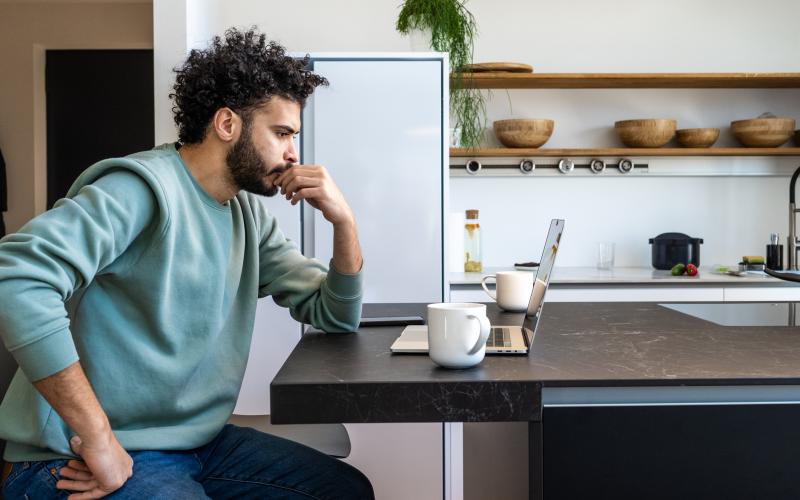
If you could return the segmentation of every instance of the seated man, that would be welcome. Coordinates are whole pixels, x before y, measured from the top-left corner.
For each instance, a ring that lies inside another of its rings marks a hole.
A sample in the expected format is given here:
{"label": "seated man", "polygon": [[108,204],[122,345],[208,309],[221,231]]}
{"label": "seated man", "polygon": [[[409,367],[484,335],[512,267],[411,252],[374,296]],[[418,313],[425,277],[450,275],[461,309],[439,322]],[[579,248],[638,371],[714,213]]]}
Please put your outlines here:
{"label": "seated man", "polygon": [[[308,95],[327,80],[305,69],[307,62],[289,58],[282,47],[251,31],[230,30],[204,51],[193,50],[178,72],[172,95],[180,142],[93,165],[80,175],[65,199],[0,242],[0,336],[20,367],[0,407],[0,437],[8,441],[4,458],[13,465],[2,480],[6,498],[49,498],[92,499],[110,495],[114,498],[373,498],[372,487],[364,475],[349,465],[291,441],[226,424],[234,408],[247,362],[258,298],[270,295],[296,319],[327,331],[354,331],[360,320],[362,259],[353,213],[323,166],[299,164],[293,138],[300,128],[300,111]],[[334,250],[330,268],[303,256],[283,234],[256,195],[274,196],[279,190],[293,205],[304,199],[334,226]]]}

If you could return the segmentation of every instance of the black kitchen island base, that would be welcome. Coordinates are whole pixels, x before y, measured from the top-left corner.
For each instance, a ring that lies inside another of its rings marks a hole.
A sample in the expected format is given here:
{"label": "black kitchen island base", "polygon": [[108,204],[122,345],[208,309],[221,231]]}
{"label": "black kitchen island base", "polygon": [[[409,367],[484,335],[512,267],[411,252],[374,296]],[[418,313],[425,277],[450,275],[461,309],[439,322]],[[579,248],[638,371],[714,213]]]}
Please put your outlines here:
{"label": "black kitchen island base", "polygon": [[632,406],[544,407],[542,422],[531,422],[529,426],[530,450],[530,498],[553,500],[570,499],[726,499],[799,499],[800,492],[800,405],[782,404],[748,405]]}

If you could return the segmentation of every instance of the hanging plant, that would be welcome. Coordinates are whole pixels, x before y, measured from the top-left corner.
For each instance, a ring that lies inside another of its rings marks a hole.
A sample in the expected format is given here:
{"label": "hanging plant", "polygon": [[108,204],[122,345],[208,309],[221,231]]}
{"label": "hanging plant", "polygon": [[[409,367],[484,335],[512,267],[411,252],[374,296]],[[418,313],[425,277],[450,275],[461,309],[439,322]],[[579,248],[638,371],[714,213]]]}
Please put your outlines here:
{"label": "hanging plant", "polygon": [[474,17],[465,7],[461,0],[406,0],[403,4],[396,26],[397,31],[405,35],[416,29],[430,32],[430,47],[436,51],[448,53],[452,75],[450,97],[450,112],[454,119],[454,127],[460,131],[460,143],[462,147],[473,148],[478,146],[482,137],[486,121],[485,105],[483,96],[479,90],[468,87],[467,76],[460,70],[472,63],[474,38],[477,32]]}

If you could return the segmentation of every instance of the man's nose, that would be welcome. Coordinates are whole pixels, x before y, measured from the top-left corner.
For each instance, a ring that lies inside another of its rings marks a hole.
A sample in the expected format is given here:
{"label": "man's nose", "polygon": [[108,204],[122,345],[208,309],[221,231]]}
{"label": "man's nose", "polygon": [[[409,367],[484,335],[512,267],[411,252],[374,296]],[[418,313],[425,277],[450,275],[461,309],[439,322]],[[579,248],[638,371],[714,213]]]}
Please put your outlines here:
{"label": "man's nose", "polygon": [[285,151],[283,160],[289,163],[298,163],[298,157],[296,145],[296,140],[292,140],[287,150]]}

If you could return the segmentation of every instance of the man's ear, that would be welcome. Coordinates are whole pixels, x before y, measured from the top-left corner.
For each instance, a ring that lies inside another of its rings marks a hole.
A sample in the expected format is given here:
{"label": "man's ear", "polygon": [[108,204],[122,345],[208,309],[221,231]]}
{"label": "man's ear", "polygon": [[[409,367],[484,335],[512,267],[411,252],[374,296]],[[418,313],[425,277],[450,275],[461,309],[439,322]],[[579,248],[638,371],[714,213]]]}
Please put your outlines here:
{"label": "man's ear", "polygon": [[212,118],[211,125],[211,132],[216,135],[218,139],[225,143],[234,142],[237,140],[241,132],[242,125],[242,121],[240,116],[228,107],[223,107],[216,111]]}

